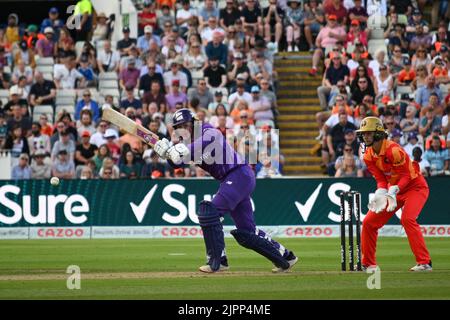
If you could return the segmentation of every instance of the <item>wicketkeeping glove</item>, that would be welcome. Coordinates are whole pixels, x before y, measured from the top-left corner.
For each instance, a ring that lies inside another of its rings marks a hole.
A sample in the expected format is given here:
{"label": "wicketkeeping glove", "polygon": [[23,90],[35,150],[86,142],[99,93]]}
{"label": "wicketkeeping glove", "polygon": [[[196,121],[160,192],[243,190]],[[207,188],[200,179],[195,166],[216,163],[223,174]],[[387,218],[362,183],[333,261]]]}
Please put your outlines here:
{"label": "wicketkeeping glove", "polygon": [[167,150],[167,158],[171,160],[172,162],[176,164],[180,164],[182,163],[184,158],[189,155],[190,152],[188,148],[182,143],[178,143]]}
{"label": "wicketkeeping glove", "polygon": [[396,196],[400,190],[398,186],[396,185],[390,187],[386,195],[387,201],[388,203],[386,211],[391,212],[397,207],[397,203]]}
{"label": "wicketkeeping glove", "polygon": [[376,190],[375,194],[371,201],[369,201],[368,208],[370,210],[377,214],[384,210],[385,209],[388,202],[387,197],[387,190],[383,188],[381,188]]}
{"label": "wicketkeeping glove", "polygon": [[162,139],[158,141],[157,141],[153,148],[156,153],[163,159],[166,159],[167,157],[167,152],[171,146],[169,140],[165,138]]}

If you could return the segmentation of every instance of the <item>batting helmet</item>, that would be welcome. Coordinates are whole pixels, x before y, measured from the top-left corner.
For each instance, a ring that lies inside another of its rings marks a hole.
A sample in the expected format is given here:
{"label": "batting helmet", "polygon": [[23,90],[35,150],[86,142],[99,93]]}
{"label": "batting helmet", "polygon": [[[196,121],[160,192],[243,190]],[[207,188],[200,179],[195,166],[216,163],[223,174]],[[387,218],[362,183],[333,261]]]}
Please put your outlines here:
{"label": "batting helmet", "polygon": [[189,122],[193,122],[196,118],[195,114],[190,110],[186,108],[185,108],[177,110],[172,117],[173,127],[176,128],[176,127]]}

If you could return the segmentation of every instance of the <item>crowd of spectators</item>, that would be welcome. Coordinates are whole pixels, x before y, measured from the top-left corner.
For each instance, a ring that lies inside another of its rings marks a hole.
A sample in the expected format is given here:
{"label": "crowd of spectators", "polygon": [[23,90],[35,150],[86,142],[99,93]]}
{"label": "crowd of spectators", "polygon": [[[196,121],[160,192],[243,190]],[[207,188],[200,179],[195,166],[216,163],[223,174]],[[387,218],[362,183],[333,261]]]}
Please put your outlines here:
{"label": "crowd of spectators", "polygon": [[[0,26],[0,91],[8,90],[8,96],[0,104],[0,148],[11,150],[13,178],[118,178],[204,177],[206,173],[192,166],[174,170],[135,137],[121,132],[100,117],[105,105],[116,109],[163,138],[172,135],[171,116],[179,108],[190,108],[200,120],[208,122],[225,134],[231,131],[236,149],[240,143],[236,137],[257,137],[244,141],[244,153],[270,145],[269,151],[259,155],[253,166],[258,177],[280,176],[285,158],[279,152],[278,137],[271,129],[276,128],[277,104],[276,97],[277,73],[274,69],[274,55],[279,51],[309,50],[312,55],[312,67],[309,74],[314,77],[323,72],[323,81],[317,92],[323,112],[317,114],[321,155],[327,174],[339,176],[365,176],[368,172],[360,159],[361,151],[355,132],[364,116],[380,115],[390,138],[402,144],[428,176],[448,173],[450,140],[448,118],[450,99],[448,92],[450,60],[448,1],[439,1],[437,26],[433,27],[423,16],[426,0],[279,0],[223,0],[218,2],[214,0],[134,0],[138,9],[137,38],[131,38],[130,26],[123,27],[120,41],[111,41],[115,18],[93,10],[90,0],[78,0],[74,14],[67,23],[60,18],[58,9],[52,7],[40,25],[19,23],[19,14],[11,13],[6,24]],[[384,35],[386,46],[370,54],[371,31],[367,23],[372,16],[388,17]],[[58,93],[76,91],[77,100],[67,109],[57,108]],[[50,73],[41,71],[38,66],[44,59],[53,59]],[[117,96],[104,89],[108,80],[116,86]],[[53,106],[52,114],[40,113],[41,107]],[[80,20],[75,29],[66,27]]]}
{"label": "crowd of spectators", "polygon": [[[0,26],[0,91],[9,93],[0,104],[0,148],[10,150],[12,158],[11,175],[13,179],[39,179],[54,176],[65,179],[82,178],[116,179],[121,178],[204,177],[207,173],[193,166],[174,170],[147,146],[131,135],[124,134],[111,124],[101,119],[102,108],[107,105],[121,112],[163,138],[172,135],[171,116],[177,109],[190,108],[200,120],[208,122],[224,133],[245,138],[243,151],[248,152],[269,145],[270,149],[255,160],[253,167],[258,177],[280,176],[282,172],[283,157],[279,157],[278,135],[270,130],[275,128],[277,111],[275,91],[277,76],[273,66],[274,58],[282,32],[280,18],[284,14],[275,0],[270,0],[265,8],[256,0],[237,1],[226,0],[225,7],[219,9],[215,0],[195,1],[195,8],[189,0],[175,1],[135,1],[138,11],[138,38],[131,38],[130,26],[123,26],[121,40],[112,41],[114,18],[94,10],[90,0],[79,0],[69,21],[62,21],[58,9],[52,7],[40,25],[19,23],[19,14],[11,13],[6,24]],[[58,106],[59,94],[76,91],[76,99],[65,108]],[[43,60],[53,62],[50,72],[39,67]],[[104,88],[108,81],[116,87],[117,95]],[[53,113],[42,112],[44,106],[52,106]],[[241,142],[234,138],[229,141],[237,147]]]}
{"label": "crowd of spectators", "polygon": [[[447,1],[439,1],[439,18],[435,26],[424,18],[424,10],[427,1],[355,1],[325,0],[318,8],[324,15],[325,26],[321,26],[314,45],[308,40],[313,54],[312,67],[309,73],[312,77],[319,76],[323,64],[323,75],[322,84],[317,90],[322,110],[316,116],[319,132],[317,146],[311,150],[322,155],[322,169],[331,176],[342,177],[362,177],[370,175],[361,157],[363,149],[355,133],[364,117],[377,116],[381,118],[390,139],[402,145],[410,157],[419,163],[422,173],[427,176],[450,175],[449,167],[450,129],[448,119],[450,111],[450,28]],[[380,21],[383,17],[387,18],[385,30],[381,30],[382,40],[370,41],[372,31],[368,26],[368,21]]]}

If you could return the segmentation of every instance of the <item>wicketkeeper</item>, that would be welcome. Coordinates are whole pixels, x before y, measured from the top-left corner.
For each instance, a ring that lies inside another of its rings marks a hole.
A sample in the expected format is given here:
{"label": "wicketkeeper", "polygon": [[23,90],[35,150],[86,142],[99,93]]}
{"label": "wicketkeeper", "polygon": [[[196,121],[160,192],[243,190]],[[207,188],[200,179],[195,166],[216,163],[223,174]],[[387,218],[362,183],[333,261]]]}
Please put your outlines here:
{"label": "wicketkeeper", "polygon": [[376,117],[365,117],[361,123],[361,127],[357,132],[358,136],[365,146],[364,160],[370,172],[376,180],[377,188],[375,195],[368,205],[369,210],[363,222],[362,235],[362,263],[365,268],[371,268],[376,266],[376,249],[378,230],[386,224],[396,211],[402,208],[401,223],[405,230],[412,251],[415,256],[417,264],[409,270],[414,271],[432,271],[432,265],[430,255],[428,251],[419,225],[416,221],[429,195],[429,190],[427,182],[421,174],[418,163],[411,160],[402,147],[395,142],[387,140],[387,134],[380,119]]}
{"label": "wicketkeeper", "polygon": [[[224,233],[221,219],[225,213],[230,213],[236,227],[231,233],[238,243],[244,247],[255,251],[267,258],[275,265],[273,272],[284,272],[290,270],[298,260],[294,253],[272,239],[262,230],[256,228],[253,213],[250,197],[255,187],[255,177],[251,168],[241,158],[226,141],[221,132],[216,129],[209,124],[203,123],[200,128],[201,134],[194,142],[194,124],[196,120],[195,115],[188,109],[180,109],[173,114],[173,129],[184,129],[190,134],[190,140],[187,146],[183,143],[177,143],[173,145],[166,138],[157,142],[154,147],[155,152],[161,157],[168,160],[171,165],[175,166],[192,161],[220,182],[219,190],[211,201],[202,201],[199,206],[198,217],[203,233],[207,256],[207,264],[200,267],[200,271],[208,273],[227,270],[229,268],[225,251]],[[212,157],[217,159],[217,152],[221,153],[222,161],[211,161]]]}

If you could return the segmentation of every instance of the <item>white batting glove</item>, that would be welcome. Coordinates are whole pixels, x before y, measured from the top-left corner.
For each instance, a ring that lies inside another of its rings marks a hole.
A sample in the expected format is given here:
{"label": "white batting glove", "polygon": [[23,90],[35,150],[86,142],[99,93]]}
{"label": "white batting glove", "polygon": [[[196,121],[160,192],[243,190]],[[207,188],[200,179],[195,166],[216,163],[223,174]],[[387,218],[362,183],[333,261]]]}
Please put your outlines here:
{"label": "white batting glove", "polygon": [[170,147],[170,143],[168,139],[164,138],[158,141],[157,141],[153,148],[156,153],[163,159],[167,159],[167,151],[168,151]]}
{"label": "white batting glove", "polygon": [[182,163],[184,158],[189,155],[190,152],[188,148],[183,143],[179,143],[167,149],[167,158],[171,160],[172,162],[176,164],[180,164]]}
{"label": "white batting glove", "polygon": [[377,214],[384,210],[386,207],[388,201],[386,196],[387,192],[387,190],[383,188],[381,188],[376,190],[375,194],[371,201],[369,201],[368,208],[371,212],[372,211]]}
{"label": "white batting glove", "polygon": [[397,207],[397,203],[396,196],[397,194],[400,190],[398,186],[396,185],[390,187],[386,195],[387,201],[388,203],[386,211],[391,212]]}

